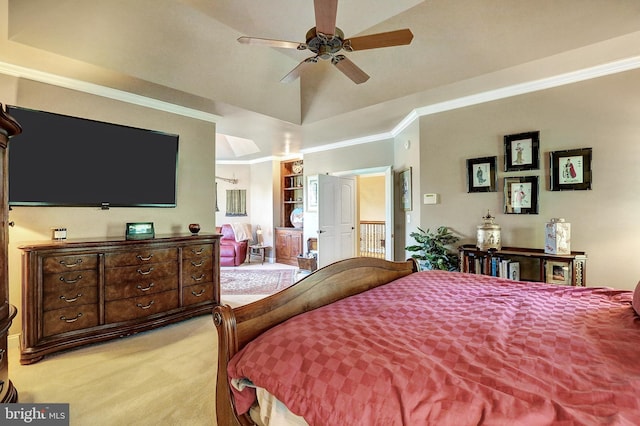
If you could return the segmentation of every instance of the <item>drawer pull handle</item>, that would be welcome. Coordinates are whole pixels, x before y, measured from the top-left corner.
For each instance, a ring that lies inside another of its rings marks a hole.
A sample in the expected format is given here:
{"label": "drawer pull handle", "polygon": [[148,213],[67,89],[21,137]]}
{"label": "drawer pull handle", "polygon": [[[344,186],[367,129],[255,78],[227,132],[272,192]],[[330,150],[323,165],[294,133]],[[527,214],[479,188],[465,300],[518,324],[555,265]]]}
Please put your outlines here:
{"label": "drawer pull handle", "polygon": [[144,292],[148,291],[149,290],[153,287],[154,287],[154,283],[150,283],[147,287],[142,287],[142,285],[137,285],[136,288]]}
{"label": "drawer pull handle", "polygon": [[81,280],[83,278],[82,275],[78,275],[75,279],[66,279],[66,278],[62,276],[58,279],[61,281],[67,284],[74,284]]}
{"label": "drawer pull handle", "polygon": [[200,296],[204,295],[205,291],[205,289],[202,289],[200,292],[196,293],[195,291],[191,291],[191,294],[196,297],[200,297]]}
{"label": "drawer pull handle", "polygon": [[81,313],[79,313],[75,316],[77,317],[67,319],[66,316],[62,316],[61,315],[60,320],[67,322],[65,323],[72,323],[77,321],[77,320],[83,316],[83,314]]}
{"label": "drawer pull handle", "polygon": [[191,250],[193,254],[197,255],[201,255],[204,251],[206,249],[202,248],[199,248],[201,249],[193,249]]}
{"label": "drawer pull handle", "polygon": [[203,260],[197,263],[193,261],[191,261],[192,266],[197,267],[203,266],[202,265],[206,262]]}
{"label": "drawer pull handle", "polygon": [[139,304],[141,303],[136,304],[137,307],[142,309],[145,310],[150,308],[154,303],[153,299],[152,301],[148,302],[150,303],[146,305]]}
{"label": "drawer pull handle", "polygon": [[69,264],[64,260],[60,260],[59,263],[69,268],[75,267],[81,264],[83,261],[82,259],[78,259],[73,263],[69,263]]}
{"label": "drawer pull handle", "polygon": [[0,364],[4,358],[6,351],[7,350],[1,349],[0,350]]}
{"label": "drawer pull handle", "polygon": [[68,303],[72,303],[78,300],[82,295],[83,294],[79,293],[73,298],[67,298],[63,295],[62,294],[59,298],[64,301]]}
{"label": "drawer pull handle", "polygon": [[148,261],[152,259],[153,255],[152,253],[147,256],[148,257],[144,257],[141,255],[137,255],[136,257],[140,260],[144,261]]}
{"label": "drawer pull handle", "polygon": [[151,267],[146,271],[142,271],[141,269],[137,269],[137,272],[142,275],[147,275],[151,273],[154,269],[155,268]]}
{"label": "drawer pull handle", "polygon": [[4,388],[5,382],[4,380],[0,380],[0,393],[2,392]]}
{"label": "drawer pull handle", "polygon": [[205,274],[203,274],[198,277],[196,277],[192,275],[191,278],[196,281],[201,281],[203,278],[204,280]]}

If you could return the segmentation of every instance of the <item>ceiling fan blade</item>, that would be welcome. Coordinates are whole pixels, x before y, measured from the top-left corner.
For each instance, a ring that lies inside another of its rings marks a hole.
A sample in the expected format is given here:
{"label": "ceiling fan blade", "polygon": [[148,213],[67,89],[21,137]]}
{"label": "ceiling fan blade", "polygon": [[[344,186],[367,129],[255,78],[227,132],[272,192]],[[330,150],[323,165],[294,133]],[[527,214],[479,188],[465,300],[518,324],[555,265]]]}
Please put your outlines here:
{"label": "ceiling fan blade", "polygon": [[279,48],[283,48],[303,50],[307,48],[306,43],[279,40],[248,37],[241,37],[236,40],[242,44],[257,45],[271,47]]}
{"label": "ceiling fan blade", "polygon": [[348,51],[353,51],[387,47],[410,44],[413,38],[412,32],[408,29],[399,30],[351,38],[344,41],[343,48]]}
{"label": "ceiling fan blade", "polygon": [[367,74],[344,55],[337,55],[332,58],[332,63],[342,72],[356,84],[360,84],[365,82],[370,78]]}
{"label": "ceiling fan blade", "polygon": [[314,0],[314,5],[316,25],[316,32],[328,35],[335,35],[337,9],[337,4],[338,0]]}
{"label": "ceiling fan blade", "polygon": [[319,57],[311,57],[306,59],[299,63],[296,67],[280,80],[283,83],[289,83],[295,80],[300,77],[302,71],[311,65],[317,63]]}

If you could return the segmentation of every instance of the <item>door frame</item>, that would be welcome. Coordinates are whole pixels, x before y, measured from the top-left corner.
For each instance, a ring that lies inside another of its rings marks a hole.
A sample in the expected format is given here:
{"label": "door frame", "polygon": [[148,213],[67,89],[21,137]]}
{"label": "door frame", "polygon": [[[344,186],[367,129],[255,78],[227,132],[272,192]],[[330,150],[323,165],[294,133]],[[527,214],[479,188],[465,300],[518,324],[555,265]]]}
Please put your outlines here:
{"label": "door frame", "polygon": [[[395,245],[394,238],[394,191],[393,166],[384,166],[360,169],[331,173],[329,174],[340,177],[358,176],[376,174],[384,174],[385,178],[385,221],[386,225],[385,259],[394,261],[394,249]],[[356,226],[359,227],[359,216],[356,219]],[[357,186],[355,195],[359,194],[359,189]],[[355,233],[354,238],[357,233]]]}

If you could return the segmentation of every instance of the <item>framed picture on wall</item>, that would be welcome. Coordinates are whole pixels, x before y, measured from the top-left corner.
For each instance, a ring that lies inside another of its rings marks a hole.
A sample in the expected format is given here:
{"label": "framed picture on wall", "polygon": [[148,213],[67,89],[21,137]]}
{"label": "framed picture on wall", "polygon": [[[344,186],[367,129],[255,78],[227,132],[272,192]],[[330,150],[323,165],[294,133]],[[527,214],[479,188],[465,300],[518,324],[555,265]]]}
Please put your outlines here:
{"label": "framed picture on wall", "polygon": [[552,191],[573,190],[590,190],[592,181],[592,172],[591,168],[592,152],[590,148],[568,150],[550,152],[550,188]]}
{"label": "framed picture on wall", "polygon": [[509,214],[538,214],[538,176],[524,176],[522,177],[508,177],[504,178],[504,197],[505,201],[504,208],[504,213]]}
{"label": "framed picture on wall", "polygon": [[504,136],[505,164],[504,170],[508,172],[512,171],[535,170],[539,169],[539,131],[528,132]]}
{"label": "framed picture on wall", "polygon": [[467,159],[467,184],[469,193],[476,192],[497,192],[497,175],[496,171],[497,165],[497,156],[492,157],[486,157],[471,159]]}
{"label": "framed picture on wall", "polygon": [[317,211],[318,207],[318,175],[309,176],[307,180],[307,201],[306,205],[307,207],[307,211]]}
{"label": "framed picture on wall", "polygon": [[412,169],[411,167],[399,173],[400,180],[401,196],[401,206],[403,211],[412,211],[412,177],[411,175]]}

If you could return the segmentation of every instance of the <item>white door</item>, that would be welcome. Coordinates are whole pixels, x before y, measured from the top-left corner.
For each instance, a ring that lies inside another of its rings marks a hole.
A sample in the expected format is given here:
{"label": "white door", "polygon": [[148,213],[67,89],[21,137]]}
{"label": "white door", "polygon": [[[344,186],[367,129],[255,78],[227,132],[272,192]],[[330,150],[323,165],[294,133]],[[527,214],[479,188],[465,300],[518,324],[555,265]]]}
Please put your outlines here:
{"label": "white door", "polygon": [[355,240],[355,179],[324,175],[318,175],[318,267],[322,267],[339,260],[355,256],[356,245]]}

